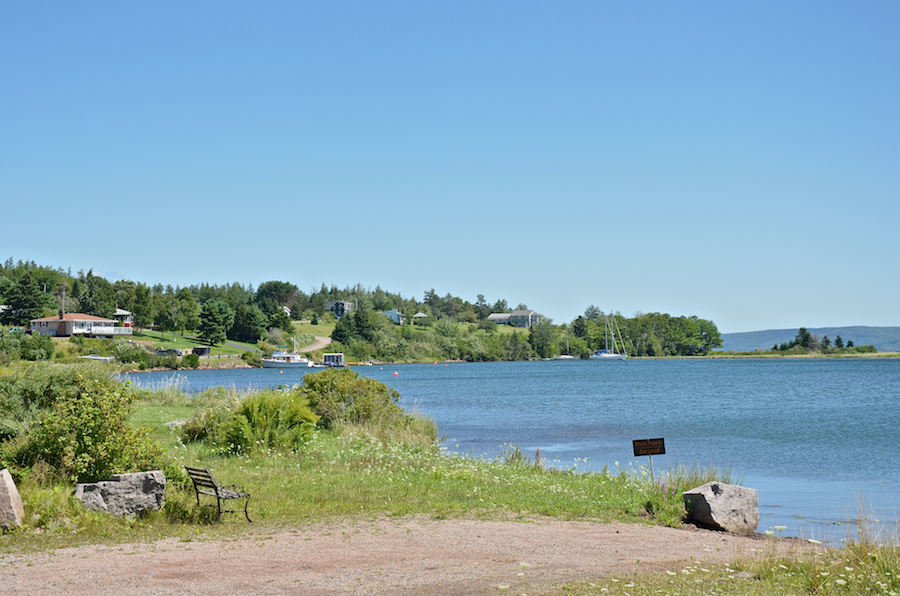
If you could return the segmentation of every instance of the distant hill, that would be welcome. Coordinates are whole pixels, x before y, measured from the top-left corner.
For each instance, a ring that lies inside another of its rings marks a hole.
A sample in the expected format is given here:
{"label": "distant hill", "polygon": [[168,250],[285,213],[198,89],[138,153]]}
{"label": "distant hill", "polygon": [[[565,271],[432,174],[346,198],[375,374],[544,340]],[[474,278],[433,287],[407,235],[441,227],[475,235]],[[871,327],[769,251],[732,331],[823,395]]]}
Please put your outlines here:
{"label": "distant hill", "polygon": [[[833,341],[839,334],[845,343],[851,339],[856,346],[867,345],[874,345],[878,351],[900,351],[900,327],[880,327],[852,326],[850,327],[816,328],[808,328],[809,332],[820,337],[826,336]],[[721,335],[724,351],[739,351],[770,350],[774,345],[793,341],[800,327],[793,329],[769,330],[737,333],[725,333]]]}

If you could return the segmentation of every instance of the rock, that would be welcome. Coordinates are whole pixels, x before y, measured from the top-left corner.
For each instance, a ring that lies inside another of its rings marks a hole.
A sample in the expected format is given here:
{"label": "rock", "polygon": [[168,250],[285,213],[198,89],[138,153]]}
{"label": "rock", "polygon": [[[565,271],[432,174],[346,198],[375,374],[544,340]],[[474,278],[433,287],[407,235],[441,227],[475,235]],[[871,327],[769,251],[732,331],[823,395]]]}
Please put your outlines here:
{"label": "rock", "polygon": [[117,515],[130,517],[147,510],[161,510],[164,498],[166,480],[162,471],[143,472],[112,475],[109,481],[93,483],[82,483],[77,485],[74,496],[87,508]]}
{"label": "rock", "polygon": [[24,522],[24,508],[22,500],[14,481],[7,468],[5,468],[0,471],[0,528],[4,531],[8,531],[17,526],[22,526]]}
{"label": "rock", "polygon": [[736,534],[747,535],[755,533],[759,523],[758,490],[715,482],[711,482],[701,486],[684,492],[683,496],[688,514],[688,521],[701,526],[728,531]]}

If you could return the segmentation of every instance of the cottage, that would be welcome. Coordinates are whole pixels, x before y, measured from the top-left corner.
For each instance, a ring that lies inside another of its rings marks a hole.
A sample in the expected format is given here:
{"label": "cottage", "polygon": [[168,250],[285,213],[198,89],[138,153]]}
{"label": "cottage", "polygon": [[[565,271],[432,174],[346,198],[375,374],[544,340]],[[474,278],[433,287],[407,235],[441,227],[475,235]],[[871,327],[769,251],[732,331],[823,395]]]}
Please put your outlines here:
{"label": "cottage", "polygon": [[499,325],[509,325],[522,328],[529,328],[540,322],[545,317],[533,310],[516,310],[510,313],[493,313],[488,316],[488,320],[492,321]]}
{"label": "cottage", "polygon": [[113,318],[117,321],[120,326],[125,327],[134,327],[133,321],[134,321],[132,312],[117,307]]}
{"label": "cottage", "polygon": [[110,337],[128,335],[132,335],[132,328],[117,320],[79,313],[66,313],[62,310],[59,315],[31,320],[31,328],[34,332],[55,337],[69,337],[75,335]]}
{"label": "cottage", "polygon": [[394,324],[398,325],[402,325],[405,319],[405,315],[399,312],[400,311],[396,308],[387,311],[383,311],[383,314],[391,320]]}
{"label": "cottage", "polygon": [[330,301],[326,302],[326,310],[332,313],[337,318],[338,318],[353,311],[355,307],[354,303],[347,301],[339,300],[337,301]]}

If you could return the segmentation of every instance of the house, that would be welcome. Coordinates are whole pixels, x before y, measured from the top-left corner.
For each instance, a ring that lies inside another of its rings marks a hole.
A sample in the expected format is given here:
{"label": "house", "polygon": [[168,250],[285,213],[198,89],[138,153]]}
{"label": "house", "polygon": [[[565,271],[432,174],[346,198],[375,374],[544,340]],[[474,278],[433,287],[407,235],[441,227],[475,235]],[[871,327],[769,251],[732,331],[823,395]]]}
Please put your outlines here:
{"label": "house", "polygon": [[110,337],[128,335],[132,335],[132,326],[125,326],[119,321],[115,319],[110,319],[79,313],[67,313],[60,311],[59,315],[31,320],[31,329],[35,332],[56,337],[67,337],[78,335]]}
{"label": "house", "polygon": [[351,302],[339,300],[340,301],[332,301],[326,302],[326,310],[332,313],[337,318],[338,318],[353,311],[355,307],[355,304]]}
{"label": "house", "polygon": [[395,325],[401,325],[406,317],[396,308],[388,311],[383,311],[383,314],[391,320]]}
{"label": "house", "polygon": [[509,324],[516,327],[531,327],[538,323],[543,319],[543,315],[540,314],[533,310],[514,310],[509,317]]}
{"label": "house", "polygon": [[114,319],[118,322],[120,326],[127,327],[134,327],[134,321],[133,314],[131,312],[117,307],[114,315]]}
{"label": "house", "polygon": [[526,328],[532,327],[545,317],[533,310],[516,310],[510,313],[493,313],[488,316],[488,320],[493,321],[499,325],[510,325],[515,327]]}

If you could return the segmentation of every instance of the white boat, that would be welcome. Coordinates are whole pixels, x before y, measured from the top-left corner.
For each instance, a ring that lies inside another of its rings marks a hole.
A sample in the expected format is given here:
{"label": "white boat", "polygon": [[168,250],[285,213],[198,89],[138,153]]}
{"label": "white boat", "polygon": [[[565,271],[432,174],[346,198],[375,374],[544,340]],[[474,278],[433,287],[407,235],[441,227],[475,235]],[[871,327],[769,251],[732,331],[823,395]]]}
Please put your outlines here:
{"label": "white boat", "polygon": [[574,360],[575,356],[569,354],[569,331],[567,326],[566,331],[566,353],[556,356],[553,360]]}
{"label": "white boat", "polygon": [[300,355],[296,346],[296,340],[292,338],[294,345],[294,351],[289,353],[280,351],[275,351],[271,357],[261,358],[263,368],[308,368],[313,367],[314,363],[312,360]]}
{"label": "white boat", "polygon": [[263,368],[306,368],[313,367],[313,361],[298,354],[275,351],[270,358],[261,358]]}
{"label": "white boat", "polygon": [[[621,339],[621,334],[619,331],[615,317],[610,318],[607,314],[605,321],[606,328],[605,331],[605,340],[606,349],[598,349],[595,353],[591,354],[589,358],[593,360],[625,360],[627,356],[624,343]],[[618,332],[619,340],[615,339]]]}

